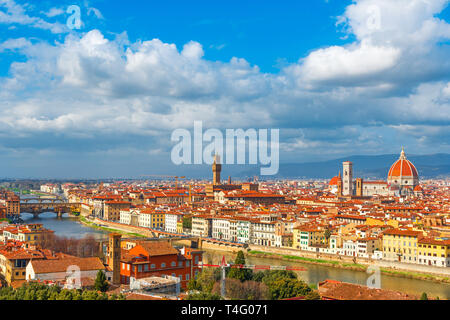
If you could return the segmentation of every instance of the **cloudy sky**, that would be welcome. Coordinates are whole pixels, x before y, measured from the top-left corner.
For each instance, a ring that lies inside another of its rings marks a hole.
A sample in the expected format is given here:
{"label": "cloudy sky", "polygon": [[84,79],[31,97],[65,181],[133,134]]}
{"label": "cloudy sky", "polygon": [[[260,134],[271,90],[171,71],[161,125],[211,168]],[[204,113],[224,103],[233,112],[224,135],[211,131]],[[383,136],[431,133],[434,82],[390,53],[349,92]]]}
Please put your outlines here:
{"label": "cloudy sky", "polygon": [[[427,154],[450,151],[450,0],[390,0],[242,1],[121,1],[117,0],[49,1],[0,0],[0,177],[120,177],[154,173],[169,174],[171,169],[170,151],[174,144],[169,140],[173,130],[180,128],[192,129],[194,121],[203,121],[204,128],[276,128],[280,129],[280,162],[302,162],[332,159],[348,155],[399,153],[402,144],[408,154]],[[66,11],[73,4],[80,8],[80,29],[70,29],[73,13]]]}

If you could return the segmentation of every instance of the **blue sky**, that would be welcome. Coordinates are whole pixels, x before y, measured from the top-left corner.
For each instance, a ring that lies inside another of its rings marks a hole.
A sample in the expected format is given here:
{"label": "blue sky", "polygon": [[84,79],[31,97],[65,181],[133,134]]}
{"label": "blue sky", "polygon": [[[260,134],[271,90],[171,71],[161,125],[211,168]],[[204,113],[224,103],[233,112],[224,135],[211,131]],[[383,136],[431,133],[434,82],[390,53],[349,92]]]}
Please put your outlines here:
{"label": "blue sky", "polygon": [[[448,0],[266,1],[130,1],[103,0],[95,1],[48,1],[0,0],[0,149],[1,177],[91,177],[136,175],[142,172],[168,173],[174,168],[170,163],[171,132],[178,128],[191,129],[195,120],[202,120],[205,128],[280,128],[280,163],[325,160],[349,155],[397,153],[404,144],[407,153],[422,154],[449,152],[450,96],[450,10]],[[69,30],[65,24],[70,15],[66,11],[70,5],[80,6],[82,26],[77,30]]]}
{"label": "blue sky", "polygon": [[[126,5],[121,1],[70,1],[44,1],[39,6],[35,5],[29,13],[47,12],[52,8],[64,9],[73,4],[80,6],[82,19],[85,24],[80,32],[97,29],[107,34],[119,34],[126,31],[130,40],[150,40],[154,38],[181,46],[192,40],[203,43],[206,59],[228,61],[235,56],[243,58],[258,66],[265,72],[279,72],[280,66],[295,62],[301,57],[307,55],[311,50],[330,45],[341,45],[349,42],[352,38],[342,39],[346,35],[336,28],[337,18],[351,1],[257,1],[131,1]],[[18,28],[10,31],[5,25],[1,32],[2,40],[6,40],[12,37],[34,37],[50,40],[63,40],[66,34],[54,34],[33,28]],[[71,15],[66,13],[47,19],[53,22],[58,21],[62,23]],[[105,19],[95,19],[92,11],[88,16],[88,9],[95,6]],[[2,63],[1,67],[4,74],[9,70],[9,63]],[[24,1],[16,1],[16,3],[27,3]]]}

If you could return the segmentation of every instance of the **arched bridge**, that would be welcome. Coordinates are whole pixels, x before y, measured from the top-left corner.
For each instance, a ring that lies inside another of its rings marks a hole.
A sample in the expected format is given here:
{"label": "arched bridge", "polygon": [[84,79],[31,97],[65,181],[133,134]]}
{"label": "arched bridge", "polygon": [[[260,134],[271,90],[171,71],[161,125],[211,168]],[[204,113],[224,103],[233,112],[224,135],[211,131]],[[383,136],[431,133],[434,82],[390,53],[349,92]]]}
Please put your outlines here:
{"label": "arched bridge", "polygon": [[32,213],[36,218],[40,214],[46,212],[55,212],[59,218],[64,213],[70,213],[75,211],[79,211],[80,207],[80,203],[71,203],[66,201],[59,198],[26,198],[20,200],[20,213]]}

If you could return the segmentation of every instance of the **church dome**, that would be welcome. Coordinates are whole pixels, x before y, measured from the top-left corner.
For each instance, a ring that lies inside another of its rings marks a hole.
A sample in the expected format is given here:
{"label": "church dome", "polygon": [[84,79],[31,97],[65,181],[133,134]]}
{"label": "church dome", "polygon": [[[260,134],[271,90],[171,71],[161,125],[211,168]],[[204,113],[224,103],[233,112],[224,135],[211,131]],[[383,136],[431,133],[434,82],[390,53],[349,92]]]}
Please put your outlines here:
{"label": "church dome", "polygon": [[340,177],[336,176],[332,178],[329,183],[329,186],[337,186],[338,184],[339,178]]}
{"label": "church dome", "polygon": [[341,181],[341,176],[339,171],[339,175],[332,178],[329,183],[329,186],[338,186],[340,179]]}
{"label": "church dome", "polygon": [[403,148],[399,158],[390,168],[388,175],[388,182],[392,182],[404,179],[411,179],[418,180],[418,172],[414,165],[408,160],[406,158]]}

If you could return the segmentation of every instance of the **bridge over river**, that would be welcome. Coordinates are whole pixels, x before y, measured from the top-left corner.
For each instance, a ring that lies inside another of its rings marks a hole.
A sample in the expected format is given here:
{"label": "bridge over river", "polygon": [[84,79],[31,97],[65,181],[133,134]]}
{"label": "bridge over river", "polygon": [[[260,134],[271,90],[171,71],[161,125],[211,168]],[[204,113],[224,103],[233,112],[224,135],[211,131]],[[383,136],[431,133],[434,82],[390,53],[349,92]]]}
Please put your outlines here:
{"label": "bridge over river", "polygon": [[20,213],[31,213],[34,217],[38,217],[41,213],[48,212],[52,212],[56,213],[57,217],[61,217],[63,213],[70,213],[80,210],[80,203],[71,203],[65,200],[60,197],[52,197],[54,198],[46,197],[36,197],[34,198],[30,197],[28,198],[22,198],[20,201]]}

